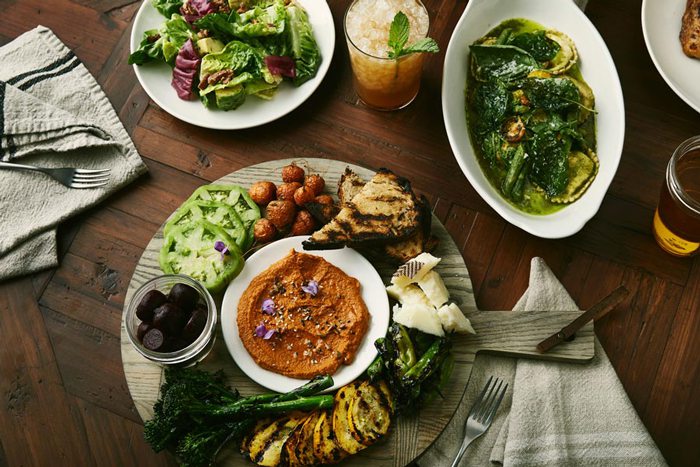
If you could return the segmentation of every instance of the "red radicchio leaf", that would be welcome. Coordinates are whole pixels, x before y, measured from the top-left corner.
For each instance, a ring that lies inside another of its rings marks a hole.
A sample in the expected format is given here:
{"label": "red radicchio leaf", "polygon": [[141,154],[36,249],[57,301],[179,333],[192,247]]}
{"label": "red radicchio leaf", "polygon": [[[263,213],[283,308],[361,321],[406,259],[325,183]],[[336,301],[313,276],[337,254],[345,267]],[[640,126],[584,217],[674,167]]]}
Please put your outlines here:
{"label": "red radicchio leaf", "polygon": [[272,74],[284,76],[290,78],[296,78],[296,68],[294,60],[290,57],[286,56],[281,56],[267,55],[264,60],[266,65]]}
{"label": "red radicchio leaf", "polygon": [[188,0],[188,5],[181,7],[180,11],[185,20],[189,23],[193,23],[195,21],[210,13],[216,12],[216,10],[209,0]]}
{"label": "red radicchio leaf", "polygon": [[193,41],[189,38],[179,51],[175,61],[175,67],[173,70],[173,76],[171,84],[176,91],[179,98],[185,100],[191,100],[194,96],[192,91],[201,60],[195,50]]}

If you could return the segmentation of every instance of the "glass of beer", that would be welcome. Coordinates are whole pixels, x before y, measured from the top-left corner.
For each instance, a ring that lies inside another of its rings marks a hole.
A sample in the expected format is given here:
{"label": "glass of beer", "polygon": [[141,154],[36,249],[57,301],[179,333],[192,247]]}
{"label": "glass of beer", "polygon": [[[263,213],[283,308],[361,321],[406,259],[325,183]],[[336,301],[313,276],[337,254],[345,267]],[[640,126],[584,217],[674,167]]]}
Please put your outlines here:
{"label": "glass of beer", "polygon": [[654,216],[653,225],[653,231],[657,242],[664,250],[673,255],[683,257],[695,255],[700,249],[700,136],[696,136],[685,141],[676,149],[667,167],[665,181],[662,187],[659,203]]}
{"label": "glass of beer", "polygon": [[355,0],[346,12],[344,22],[344,28],[353,74],[354,87],[361,101],[369,107],[379,110],[397,110],[410,104],[419,93],[424,53],[414,53],[402,56],[396,59],[388,58],[389,48],[388,43],[390,27],[394,17],[400,10],[408,17],[410,28],[408,45],[427,36],[429,25],[428,12],[420,0]]}

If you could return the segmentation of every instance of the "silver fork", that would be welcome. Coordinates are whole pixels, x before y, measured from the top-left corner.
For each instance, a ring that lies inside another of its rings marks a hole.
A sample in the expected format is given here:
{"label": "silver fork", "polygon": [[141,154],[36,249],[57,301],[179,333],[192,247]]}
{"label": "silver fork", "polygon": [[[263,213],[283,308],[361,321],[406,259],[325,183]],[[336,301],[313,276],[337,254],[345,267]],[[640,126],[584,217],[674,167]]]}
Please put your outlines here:
{"label": "silver fork", "polygon": [[65,186],[71,188],[81,189],[92,188],[97,188],[106,185],[110,177],[109,173],[110,169],[88,169],[66,168],[47,168],[24,165],[12,163],[0,162],[0,168],[4,168],[14,170],[24,170],[41,172],[50,176]]}
{"label": "silver fork", "polygon": [[452,467],[456,467],[459,463],[469,445],[477,438],[484,434],[490,426],[509,385],[499,378],[495,378],[491,376],[472,407],[465,423],[464,435],[464,439],[455,459],[452,464]]}

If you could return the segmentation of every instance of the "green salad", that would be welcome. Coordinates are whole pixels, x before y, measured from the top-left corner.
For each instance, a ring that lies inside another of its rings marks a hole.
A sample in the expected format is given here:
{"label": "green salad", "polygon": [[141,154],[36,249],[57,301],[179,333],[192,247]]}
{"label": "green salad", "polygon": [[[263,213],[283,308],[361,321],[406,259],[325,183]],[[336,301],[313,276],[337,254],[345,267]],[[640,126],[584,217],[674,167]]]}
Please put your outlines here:
{"label": "green salad", "polygon": [[508,202],[520,210],[533,214],[550,214],[579,199],[591,184],[597,173],[599,164],[596,153],[594,95],[578,70],[578,52],[572,40],[564,34],[524,19],[513,19],[504,22],[470,46],[467,98],[468,125],[473,145],[481,166],[490,182]]}
{"label": "green salad", "polygon": [[244,103],[247,96],[252,95],[265,100],[272,99],[282,82],[287,81],[298,87],[315,76],[321,62],[321,55],[305,10],[294,0],[152,0],[152,5],[167,18],[160,28],[146,31],[139,48],[130,55],[128,63],[137,65],[164,62],[172,67],[172,85],[179,97],[185,100],[199,98],[206,107],[224,110],[234,110]]}

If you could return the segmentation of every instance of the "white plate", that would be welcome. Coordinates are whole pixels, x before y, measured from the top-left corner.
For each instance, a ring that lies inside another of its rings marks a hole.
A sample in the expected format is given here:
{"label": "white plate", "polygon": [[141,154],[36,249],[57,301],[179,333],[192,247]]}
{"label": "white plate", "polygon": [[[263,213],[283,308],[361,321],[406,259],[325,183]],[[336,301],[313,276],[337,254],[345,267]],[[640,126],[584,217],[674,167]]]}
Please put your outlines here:
{"label": "white plate", "polygon": [[[299,0],[300,4],[307,10],[317,43],[321,51],[322,61],[316,76],[297,88],[290,83],[284,82],[272,100],[266,101],[249,95],[244,104],[236,110],[226,111],[208,109],[197,99],[190,101],[180,100],[171,85],[171,68],[165,63],[143,65],[134,67],[137,78],[148,95],[164,110],[175,117],[191,124],[207,128],[228,130],[255,127],[275,120],[294,110],[311,96],[321,83],[329,68],[335,47],[335,29],[331,12],[325,1],[311,0]],[[137,50],[146,30],[159,28],[166,19],[151,4],[150,0],[144,0],[134,20],[130,43],[132,52]]]}
{"label": "white plate", "polygon": [[266,270],[270,265],[286,256],[292,248],[296,250],[321,257],[337,267],[350,276],[360,280],[362,297],[371,316],[368,330],[356,354],[354,361],[349,365],[342,365],[333,376],[334,386],[329,391],[345,385],[356,379],[372,362],[376,356],[375,340],[386,335],[390,314],[388,297],[382,279],[369,261],[350,247],[337,250],[303,251],[302,242],[308,236],[298,236],[280,240],[262,248],[246,260],[244,268],[236,279],[229,284],[223,299],[221,314],[221,323],[224,340],[231,355],[241,370],[257,383],[279,393],[287,392],[302,385],[304,380],[287,377],[262,368],[257,365],[244,346],[240,338],[237,323],[237,313],[239,299],[254,277]]}
{"label": "white plate", "polygon": [[[470,0],[452,35],[446,54],[443,77],[442,96],[443,115],[448,136],[453,152],[462,170],[474,188],[491,207],[510,223],[534,235],[545,238],[561,238],[575,234],[595,215],[616,172],[623,148],[625,123],[624,103],[618,75],[609,51],[600,35],[588,19],[571,0]],[[579,65],[584,78],[595,94],[597,115],[597,151],[600,162],[600,171],[592,184],[580,199],[556,213],[543,216],[527,214],[511,206],[490,183],[482,171],[471,144],[465,107],[465,95],[469,45],[503,21],[512,18],[526,18],[569,35],[574,40],[579,52]]]}
{"label": "white plate", "polygon": [[663,78],[673,91],[696,111],[700,112],[700,82],[698,78],[700,74],[700,59],[694,59],[687,56],[683,53],[679,37],[682,18],[686,4],[686,0],[644,0],[642,6],[642,28],[647,49],[657,69]]}

